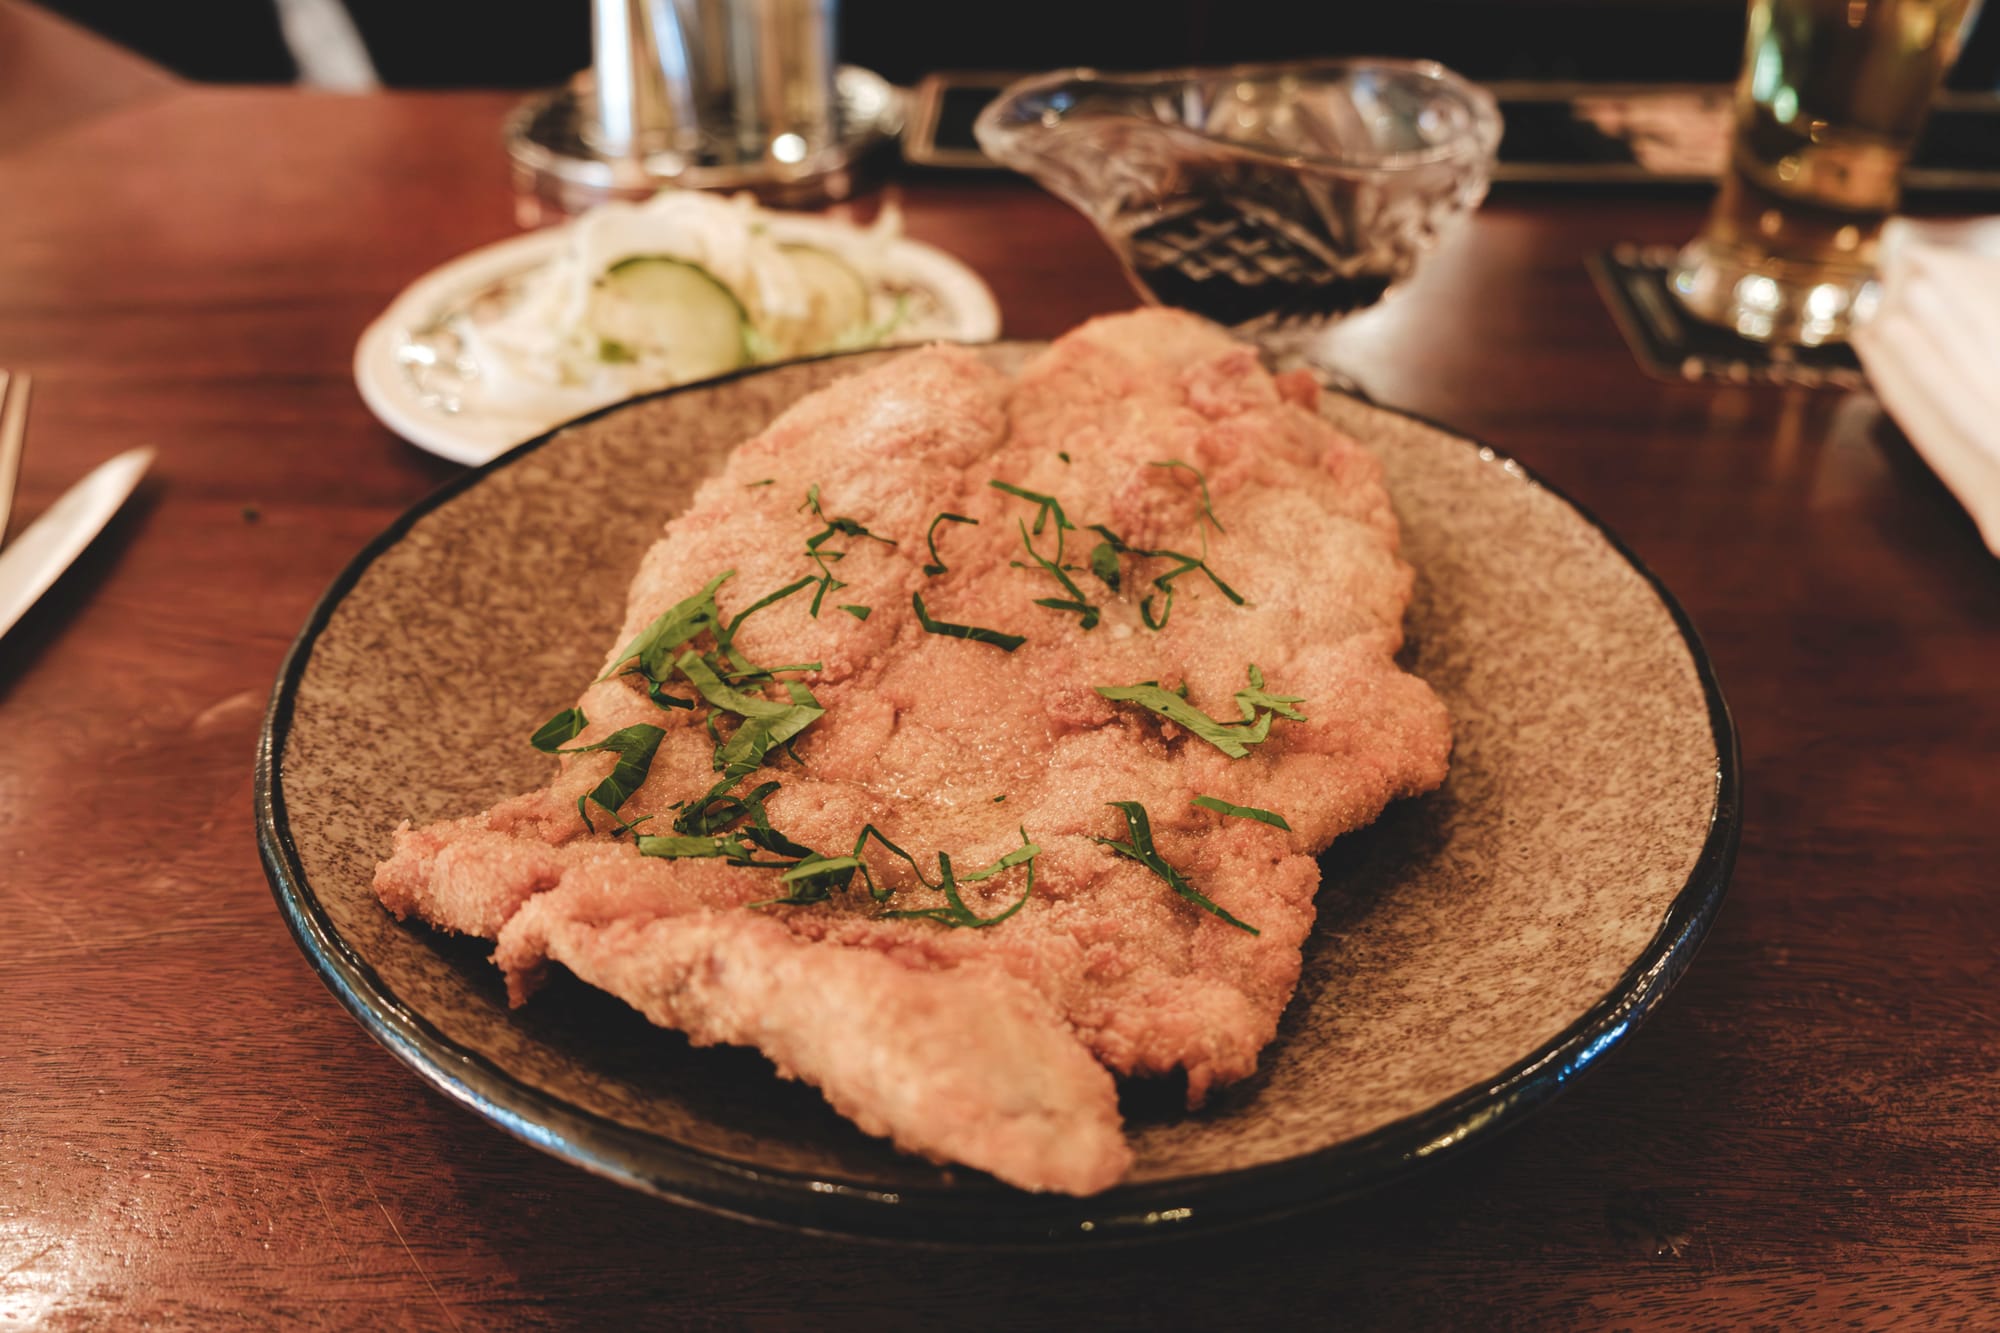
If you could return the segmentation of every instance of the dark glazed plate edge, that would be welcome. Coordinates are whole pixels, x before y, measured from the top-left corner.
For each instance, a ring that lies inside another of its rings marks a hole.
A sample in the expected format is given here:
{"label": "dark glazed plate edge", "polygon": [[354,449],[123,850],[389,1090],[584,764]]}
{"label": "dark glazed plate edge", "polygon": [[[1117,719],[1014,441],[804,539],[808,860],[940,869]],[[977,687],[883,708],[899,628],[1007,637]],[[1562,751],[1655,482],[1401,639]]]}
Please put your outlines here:
{"label": "dark glazed plate edge", "polygon": [[285,924],[323,983],[368,1033],[434,1088],[530,1145],[601,1176],[663,1198],[750,1222],[836,1236],[920,1245],[1034,1248],[1131,1242],[1249,1223],[1352,1197],[1488,1142],[1526,1118],[1630,1035],[1687,969],[1726,892],[1741,836],[1741,773],[1737,731],[1704,645],[1685,611],[1652,571],[1594,515],[1520,463],[1432,421],[1402,412],[1459,440],[1518,483],[1540,487],[1569,506],[1642,576],[1675,622],[1701,681],[1717,757],[1714,804],[1703,850],[1652,940],[1609,992],[1579,1020],[1527,1058],[1423,1112],[1313,1153],[1252,1168],[1120,1187],[1087,1199],[1027,1194],[972,1171],[951,1185],[888,1192],[860,1183],[749,1167],[600,1117],[517,1081],[486,1058],[455,1043],[405,1005],[340,936],[306,879],[285,808],[282,759],[298,690],[317,639],[367,569],[429,512],[572,428],[646,400],[701,389],[772,369],[757,368],[616,403],[553,429],[448,482],[407,511],[362,549],[322,595],[281,665],[260,736],[253,801],[260,857]]}

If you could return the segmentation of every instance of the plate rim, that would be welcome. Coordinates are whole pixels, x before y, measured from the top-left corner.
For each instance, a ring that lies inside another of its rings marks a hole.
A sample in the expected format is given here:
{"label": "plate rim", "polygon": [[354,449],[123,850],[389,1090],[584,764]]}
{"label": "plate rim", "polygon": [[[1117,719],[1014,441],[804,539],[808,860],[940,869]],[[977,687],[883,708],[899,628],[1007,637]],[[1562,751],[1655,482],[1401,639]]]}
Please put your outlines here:
{"label": "plate rim", "polygon": [[[484,1056],[451,1040],[399,999],[339,932],[309,883],[291,832],[283,788],[282,761],[299,687],[320,634],[368,569],[431,512],[577,426],[646,401],[704,389],[801,364],[877,355],[895,349],[868,349],[742,370],[621,400],[555,427],[448,481],[403,512],[348,562],[320,597],[282,660],[260,732],[252,800],[259,854],[281,916],[315,973],[367,1033],[433,1088],[530,1145],[595,1174],[671,1201],[753,1223],[822,1235],[920,1245],[1025,1248],[1131,1242],[1266,1220],[1359,1195],[1437,1162],[1456,1159],[1514,1127],[1627,1039],[1688,968],[1726,893],[1742,832],[1742,775],[1738,732],[1705,647],[1688,614],[1661,580],[1594,514],[1513,457],[1420,414],[1364,403],[1414,420],[1473,450],[1512,481],[1544,490],[1581,517],[1638,574],[1668,613],[1696,669],[1717,757],[1709,824],[1700,852],[1652,938],[1608,991],[1574,1023],[1496,1075],[1366,1134],[1295,1157],[1244,1168],[1120,1186],[1090,1198],[1030,1194],[984,1178],[897,1191],[791,1171],[757,1168],[602,1117],[518,1080]],[[987,347],[1034,347],[1042,343],[1015,340]]]}

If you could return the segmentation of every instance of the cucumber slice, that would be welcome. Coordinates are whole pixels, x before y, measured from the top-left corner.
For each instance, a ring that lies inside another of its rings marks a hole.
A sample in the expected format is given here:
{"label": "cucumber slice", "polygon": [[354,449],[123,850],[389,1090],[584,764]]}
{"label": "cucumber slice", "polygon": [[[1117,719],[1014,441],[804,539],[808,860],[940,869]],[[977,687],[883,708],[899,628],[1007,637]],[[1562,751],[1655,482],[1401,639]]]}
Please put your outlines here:
{"label": "cucumber slice", "polygon": [[829,349],[844,336],[868,325],[871,307],[869,284],[851,264],[825,249],[801,243],[786,243],[780,247],[793,265],[808,294],[808,316],[789,333],[803,353]]}
{"label": "cucumber slice", "polygon": [[748,364],[748,315],[735,293],[701,266],[666,256],[636,256],[613,265],[595,285],[587,320],[606,361],[658,361],[669,367],[676,379],[691,380],[722,374]]}

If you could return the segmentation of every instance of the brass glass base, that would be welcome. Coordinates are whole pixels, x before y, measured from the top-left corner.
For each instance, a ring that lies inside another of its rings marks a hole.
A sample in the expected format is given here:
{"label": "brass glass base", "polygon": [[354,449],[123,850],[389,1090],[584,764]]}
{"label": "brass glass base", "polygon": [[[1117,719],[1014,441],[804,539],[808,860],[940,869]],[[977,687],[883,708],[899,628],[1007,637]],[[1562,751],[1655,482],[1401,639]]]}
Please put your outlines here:
{"label": "brass glass base", "polygon": [[534,96],[516,107],[503,134],[511,161],[523,226],[561,219],[610,199],[645,199],[666,186],[752,192],[769,205],[816,205],[847,198],[857,187],[856,168],[864,153],[901,129],[902,97],[898,90],[870,71],[845,65],[836,74],[835,136],[822,146],[808,146],[796,135],[783,135],[751,152],[729,140],[699,144],[686,151],[616,157],[603,154],[590,143],[588,71],[569,87]]}

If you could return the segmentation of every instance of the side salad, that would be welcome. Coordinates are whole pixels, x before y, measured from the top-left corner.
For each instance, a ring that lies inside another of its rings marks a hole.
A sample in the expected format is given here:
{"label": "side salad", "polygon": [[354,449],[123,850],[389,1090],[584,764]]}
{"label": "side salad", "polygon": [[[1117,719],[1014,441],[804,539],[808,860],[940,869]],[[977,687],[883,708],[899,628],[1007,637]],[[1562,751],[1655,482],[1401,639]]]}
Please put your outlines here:
{"label": "side salad", "polygon": [[767,362],[937,336],[911,298],[922,293],[896,280],[890,260],[900,235],[900,217],[891,206],[868,228],[761,209],[748,195],[731,199],[691,191],[672,191],[639,204],[611,203],[571,223],[566,242],[549,261],[467,302],[443,321],[459,343],[468,406],[580,411],[643,392]]}

